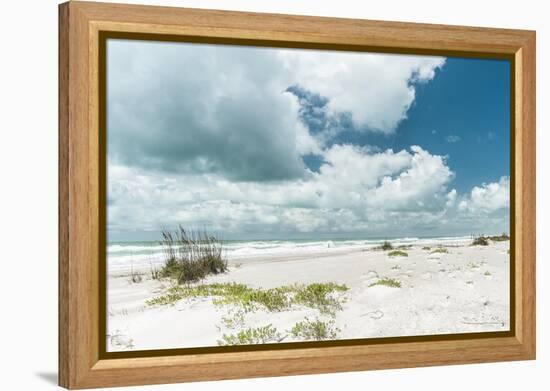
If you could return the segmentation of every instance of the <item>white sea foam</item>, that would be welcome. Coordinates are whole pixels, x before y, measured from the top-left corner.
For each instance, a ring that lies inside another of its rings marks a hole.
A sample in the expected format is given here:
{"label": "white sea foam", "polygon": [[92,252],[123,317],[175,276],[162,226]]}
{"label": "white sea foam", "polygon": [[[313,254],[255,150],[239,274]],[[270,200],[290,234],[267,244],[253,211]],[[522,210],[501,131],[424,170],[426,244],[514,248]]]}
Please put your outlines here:
{"label": "white sea foam", "polygon": [[[224,242],[224,256],[230,260],[243,260],[255,258],[278,256],[305,256],[313,254],[369,249],[380,245],[384,240],[379,239],[351,240],[331,239],[333,240],[297,240],[231,241]],[[110,270],[125,269],[133,265],[137,268],[164,263],[162,246],[157,242],[133,242],[121,243],[111,243],[107,249],[107,262]],[[462,245],[470,242],[472,237],[453,237],[425,238],[407,237],[388,240],[395,246],[412,244],[413,245]]]}
{"label": "white sea foam", "polygon": [[107,249],[108,253],[131,252],[139,252],[148,251],[146,252],[155,251],[162,251],[163,247],[160,245],[137,245],[127,244],[129,245],[121,244],[112,244],[114,245],[109,245]]}

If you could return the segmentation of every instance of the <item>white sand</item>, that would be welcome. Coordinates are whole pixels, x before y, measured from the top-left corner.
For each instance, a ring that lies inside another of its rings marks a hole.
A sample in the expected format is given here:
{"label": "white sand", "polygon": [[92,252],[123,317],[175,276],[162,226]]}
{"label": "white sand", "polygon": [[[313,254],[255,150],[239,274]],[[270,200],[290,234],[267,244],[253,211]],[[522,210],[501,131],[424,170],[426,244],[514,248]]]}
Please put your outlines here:
{"label": "white sand", "polygon": [[[233,260],[228,273],[208,278],[204,283],[221,282],[238,282],[257,288],[270,288],[294,283],[333,282],[346,285],[350,288],[344,295],[346,302],[334,318],[307,307],[293,307],[290,311],[276,312],[258,311],[246,314],[244,327],[257,327],[272,324],[284,337],[284,342],[295,342],[289,332],[292,326],[306,317],[326,321],[333,319],[340,330],[337,338],[342,339],[498,331],[509,330],[509,241],[482,246],[465,246],[447,247],[449,254],[432,254],[418,245],[406,251],[409,257],[389,257],[386,252],[373,250],[335,251],[298,257],[278,256],[267,259]],[[223,334],[234,334],[241,329],[232,330],[223,326],[221,318],[235,312],[235,307],[213,305],[211,298],[181,300],[172,306],[151,307],[145,304],[146,300],[160,295],[170,283],[150,279],[147,274],[141,283],[130,283],[128,275],[111,273],[108,278],[108,351],[215,346]],[[401,288],[369,285],[384,277],[392,278],[401,282]]]}

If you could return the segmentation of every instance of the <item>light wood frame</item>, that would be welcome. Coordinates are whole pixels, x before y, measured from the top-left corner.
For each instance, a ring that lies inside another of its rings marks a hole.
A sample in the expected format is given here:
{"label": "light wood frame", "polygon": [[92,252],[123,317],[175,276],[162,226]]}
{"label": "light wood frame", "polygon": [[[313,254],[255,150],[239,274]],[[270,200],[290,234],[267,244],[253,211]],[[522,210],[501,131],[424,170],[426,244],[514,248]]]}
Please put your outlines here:
{"label": "light wood frame", "polygon": [[[70,2],[59,5],[59,384],[69,389],[301,374],[500,361],[535,359],[535,335],[535,32],[531,31],[297,16],[82,2]],[[236,41],[246,44],[269,46],[329,48],[385,52],[509,58],[512,66],[511,161],[511,237],[511,276],[512,331],[496,338],[482,335],[475,338],[396,339],[356,345],[241,351],[116,358],[103,358],[100,347],[101,297],[102,278],[98,260],[101,255],[101,232],[105,230],[100,204],[105,185],[101,175],[104,150],[100,142],[100,34],[106,31],[122,33],[162,34],[165,38],[190,37],[195,41],[213,42]]]}

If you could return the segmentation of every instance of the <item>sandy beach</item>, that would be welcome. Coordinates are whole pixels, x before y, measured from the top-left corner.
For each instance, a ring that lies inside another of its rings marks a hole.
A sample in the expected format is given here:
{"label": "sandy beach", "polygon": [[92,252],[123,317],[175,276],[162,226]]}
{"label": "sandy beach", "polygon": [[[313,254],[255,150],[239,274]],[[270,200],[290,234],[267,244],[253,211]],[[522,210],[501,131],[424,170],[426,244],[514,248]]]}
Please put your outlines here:
{"label": "sandy beach", "polygon": [[297,323],[305,321],[319,321],[329,326],[330,339],[344,339],[496,331],[509,330],[509,241],[492,242],[487,246],[471,246],[468,241],[446,243],[425,241],[401,248],[406,255],[390,256],[390,252],[372,248],[332,248],[305,254],[287,254],[283,252],[273,255],[229,260],[229,272],[208,277],[199,284],[232,283],[243,284],[254,289],[267,289],[296,284],[333,283],[345,286],[346,290],[332,293],[331,297],[338,305],[337,309],[329,313],[307,305],[294,304],[284,310],[272,311],[262,307],[246,311],[234,303],[220,304],[215,296],[186,297],[168,304],[152,305],[148,300],[165,295],[175,282],[166,279],[152,279],[149,267],[141,266],[134,267],[134,273],[140,274],[140,282],[133,282],[129,270],[118,267],[114,270],[109,269],[108,282],[107,351],[162,349],[213,346],[217,346],[229,337],[245,330],[269,326],[276,336],[272,342],[291,342],[305,340],[292,332]]}

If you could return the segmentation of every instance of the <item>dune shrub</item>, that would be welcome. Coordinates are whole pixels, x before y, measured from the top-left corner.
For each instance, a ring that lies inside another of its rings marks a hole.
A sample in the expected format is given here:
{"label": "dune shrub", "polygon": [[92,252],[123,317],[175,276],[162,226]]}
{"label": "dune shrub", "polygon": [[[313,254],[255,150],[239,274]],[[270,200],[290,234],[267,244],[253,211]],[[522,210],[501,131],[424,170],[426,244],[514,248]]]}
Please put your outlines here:
{"label": "dune shrub", "polygon": [[505,241],[509,241],[510,239],[509,235],[505,233],[500,234],[502,235],[490,236],[487,238],[491,240],[492,241],[496,242]]}
{"label": "dune shrub", "polygon": [[304,320],[297,323],[291,328],[291,334],[294,338],[298,338],[302,340],[313,340],[318,341],[335,339],[340,331],[340,329],[334,326],[335,322],[332,320],[325,322],[318,319],[312,321],[306,317]]}
{"label": "dune shrub", "polygon": [[485,246],[489,245],[489,241],[487,237],[483,236],[479,236],[475,238],[474,239],[472,243],[473,246]]}
{"label": "dune shrub", "polygon": [[254,328],[250,328],[240,331],[236,334],[224,334],[221,339],[216,342],[221,346],[232,345],[240,345],[261,344],[278,342],[282,339],[281,335],[275,327],[270,324],[265,326]]}
{"label": "dune shrub", "polygon": [[384,241],[377,249],[379,249],[384,251],[388,251],[394,249],[393,245],[389,242],[388,241]]}
{"label": "dune shrub", "polygon": [[388,254],[388,256],[393,257],[399,256],[408,257],[408,253],[405,252],[400,250],[393,250],[395,251],[390,251]]}
{"label": "dune shrub", "polygon": [[378,285],[390,287],[395,288],[401,288],[401,282],[395,279],[385,277],[375,282],[370,284],[369,287],[372,287]]}
{"label": "dune shrub", "polygon": [[186,230],[180,225],[177,231],[173,232],[166,230],[162,230],[162,239],[160,243],[163,249],[164,257],[164,264],[158,274],[162,277],[174,278],[181,284],[198,281],[203,279],[210,274],[218,274],[227,271],[227,261],[223,256],[223,243],[215,236],[210,234],[205,231],[192,231]]}

